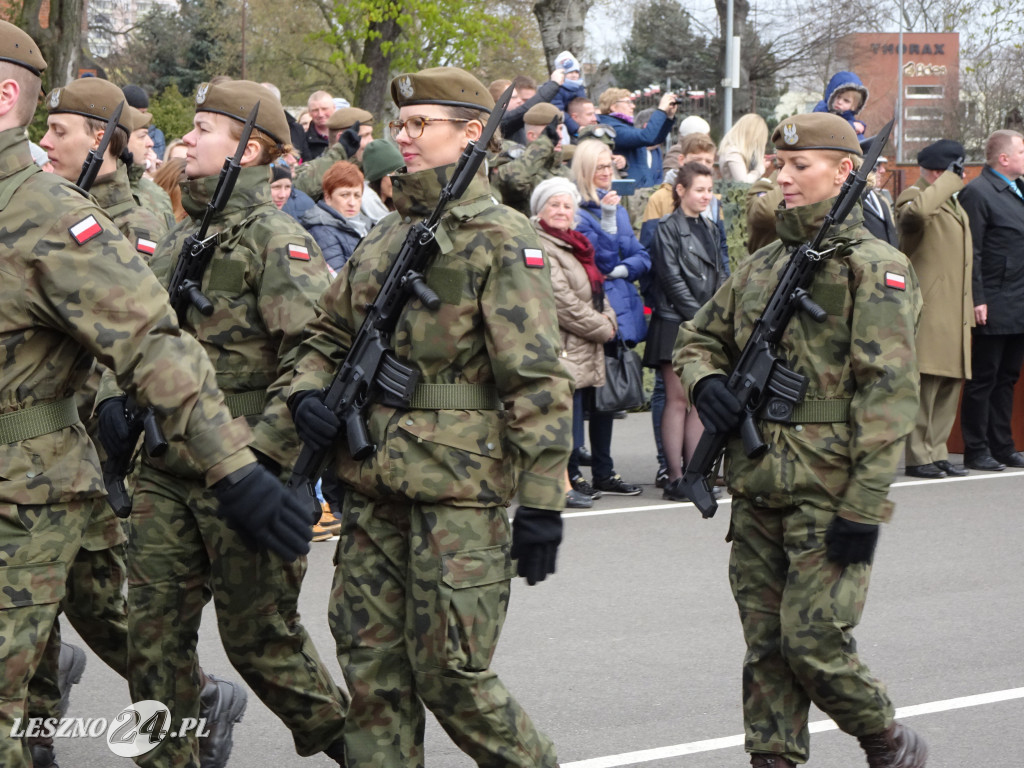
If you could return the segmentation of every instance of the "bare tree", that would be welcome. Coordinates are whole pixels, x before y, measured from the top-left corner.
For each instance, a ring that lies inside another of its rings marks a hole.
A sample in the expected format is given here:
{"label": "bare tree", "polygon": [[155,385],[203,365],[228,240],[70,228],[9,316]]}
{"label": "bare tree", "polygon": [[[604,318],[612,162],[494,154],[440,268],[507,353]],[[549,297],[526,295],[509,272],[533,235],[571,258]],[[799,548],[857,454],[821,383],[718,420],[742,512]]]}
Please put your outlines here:
{"label": "bare tree", "polygon": [[540,29],[541,39],[549,72],[553,69],[555,57],[563,50],[568,50],[577,55],[585,48],[584,25],[588,13],[595,0],[536,0],[533,9]]}
{"label": "bare tree", "polygon": [[[10,7],[15,24],[24,30],[36,41],[48,66],[42,77],[44,91],[61,86],[76,77],[83,43],[83,0],[47,0],[24,0],[20,4],[16,2]],[[49,5],[45,25],[40,22],[40,13],[45,2]]]}

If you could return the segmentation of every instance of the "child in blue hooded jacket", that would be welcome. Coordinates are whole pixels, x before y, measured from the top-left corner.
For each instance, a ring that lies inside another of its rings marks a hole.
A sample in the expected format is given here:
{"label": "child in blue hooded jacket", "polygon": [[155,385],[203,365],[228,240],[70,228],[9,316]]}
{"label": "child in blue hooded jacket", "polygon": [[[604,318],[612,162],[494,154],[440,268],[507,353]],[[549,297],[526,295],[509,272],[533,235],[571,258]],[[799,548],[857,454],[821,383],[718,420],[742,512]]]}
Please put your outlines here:
{"label": "child in blue hooded jacket", "polygon": [[848,121],[855,130],[858,135],[863,135],[867,129],[864,123],[856,119],[857,114],[862,110],[868,97],[868,91],[860,79],[854,72],[842,71],[835,74],[829,81],[824,92],[824,98],[814,107],[813,112],[829,112],[839,115]]}

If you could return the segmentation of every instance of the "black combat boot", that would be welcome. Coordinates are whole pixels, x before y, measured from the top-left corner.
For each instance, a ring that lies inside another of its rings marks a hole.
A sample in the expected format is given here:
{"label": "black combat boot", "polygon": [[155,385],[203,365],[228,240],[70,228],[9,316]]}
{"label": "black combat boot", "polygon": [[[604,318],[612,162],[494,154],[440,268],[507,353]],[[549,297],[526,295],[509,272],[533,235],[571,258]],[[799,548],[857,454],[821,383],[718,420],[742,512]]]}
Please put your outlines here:
{"label": "black combat boot", "polygon": [[226,765],[233,745],[232,734],[234,725],[241,721],[247,705],[247,693],[241,685],[207,674],[207,681],[200,694],[200,718],[205,718],[205,728],[208,735],[199,739],[200,761],[201,768],[222,768]]}
{"label": "black combat boot", "polygon": [[880,733],[858,737],[861,746],[865,751],[869,768],[925,768],[927,756],[927,745],[912,729],[894,721],[886,730]]}
{"label": "black combat boot", "polygon": [[751,766],[754,768],[795,768],[794,764],[780,756],[765,754],[751,754]]}
{"label": "black combat boot", "polygon": [[28,744],[32,760],[32,768],[59,768],[55,759],[55,754],[52,737],[37,737],[28,739]]}

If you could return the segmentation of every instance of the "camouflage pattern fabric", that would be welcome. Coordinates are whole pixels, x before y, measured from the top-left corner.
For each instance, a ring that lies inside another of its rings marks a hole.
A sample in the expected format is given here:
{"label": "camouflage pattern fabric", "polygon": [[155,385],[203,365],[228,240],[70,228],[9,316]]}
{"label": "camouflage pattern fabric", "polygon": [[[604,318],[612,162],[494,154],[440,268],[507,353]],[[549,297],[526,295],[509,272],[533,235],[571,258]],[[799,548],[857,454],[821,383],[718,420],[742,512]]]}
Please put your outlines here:
{"label": "camouflage pattern fabric", "polygon": [[725,224],[727,245],[730,256],[730,273],[738,268],[738,262],[747,255],[747,241],[749,236],[746,213],[747,193],[751,184],[737,181],[725,181],[717,178],[714,183],[714,189],[721,202],[722,216]]}
{"label": "camouflage pattern fabric", "polygon": [[[126,674],[127,634],[127,603],[123,592],[126,582],[124,546],[126,539],[121,522],[106,503],[97,508],[85,531],[81,546],[70,568],[67,592],[60,608],[91,649],[123,678]],[[98,178],[90,190],[94,198],[114,222],[144,260],[148,260],[156,241],[167,232],[163,220],[150,211],[136,205],[131,193],[126,166],[119,163],[117,171]],[[31,717],[58,717],[60,696],[56,686],[60,639],[59,617],[55,622],[47,650],[30,685],[28,710]],[[100,376],[99,367],[95,367],[81,393],[96,393]],[[84,423],[99,450],[96,420],[87,416]]]}
{"label": "camouflage pattern fabric", "polygon": [[[231,419],[205,353],[192,339],[182,336],[166,302],[166,291],[104,213],[59,176],[43,173],[32,161],[24,127],[0,132],[0,227],[6,233],[0,248],[0,411],[4,414],[68,398],[81,386],[92,367],[94,357],[111,369],[120,386],[144,404],[154,406],[169,441],[189,454],[191,467],[210,484],[253,462],[247,446],[252,434],[244,420]],[[0,683],[0,733],[9,735],[13,718],[26,716],[27,687],[46,643],[77,552],[92,514],[106,501],[97,453],[81,422],[47,434],[0,446],[0,460],[5,480],[0,489],[0,635],[4,640],[0,653],[5,672]],[[30,764],[20,742],[0,736],[0,765],[15,767]]]}
{"label": "camouflage pattern fabric", "polygon": [[323,199],[322,179],[327,170],[337,162],[348,160],[361,168],[361,163],[348,157],[347,151],[341,142],[334,142],[320,157],[301,163],[293,169],[293,186],[311,197],[315,202]]}
{"label": "camouflage pattern fabric", "polygon": [[127,169],[132,192],[136,202],[139,206],[147,211],[155,213],[164,223],[164,231],[175,225],[175,218],[173,204],[169,195],[162,187],[152,180],[144,176],[145,166],[134,163]]}
{"label": "camouflage pattern fabric", "polygon": [[[242,539],[215,515],[216,501],[211,492],[147,465],[140,475],[131,516],[128,555],[129,642],[128,647],[129,684],[132,701],[155,699],[165,703],[171,711],[171,729],[178,731],[183,717],[198,717],[201,690],[196,642],[203,609],[212,596],[216,610],[218,629],[229,661],[257,695],[292,732],[297,753],[305,757],[323,751],[342,736],[345,700],[327,671],[301,622],[296,603],[307,564],[304,556],[289,564],[263,550],[257,553],[246,547]],[[136,760],[138,765],[165,768],[199,768],[199,747],[194,732],[186,738],[166,738],[160,746]]]}
{"label": "camouflage pattern fabric", "polygon": [[[821,325],[802,312],[791,322],[779,346],[779,355],[810,380],[806,400],[850,400],[848,422],[783,424],[757,421],[770,450],[759,459],[748,459],[737,436],[726,449],[726,480],[733,497],[730,537],[733,542],[730,577],[748,648],[744,666],[744,711],[748,751],[777,753],[798,764],[807,761],[807,708],[811,700],[854,736],[881,731],[892,719],[892,708],[882,688],[859,661],[851,631],[861,615],[871,566],[859,565],[841,569],[825,559],[824,531],[835,515],[863,523],[882,523],[891,517],[893,504],[886,498],[908,433],[914,424],[919,398],[914,338],[922,303],[916,277],[905,256],[867,232],[857,206],[837,233],[822,248],[835,247],[815,278],[809,294],[829,315]],[[796,245],[810,240],[834,201],[781,211],[778,220],[779,241],[746,258],[711,300],[683,328],[673,361],[689,395],[702,377],[729,373]]]}
{"label": "camouflage pattern fabric", "polygon": [[[434,312],[415,299],[406,304],[394,337],[395,353],[418,369],[425,383],[494,385],[504,411],[404,410],[373,404],[367,426],[377,454],[356,463],[339,444],[334,470],[348,487],[330,617],[353,703],[345,741],[354,765],[422,767],[423,705],[429,706],[458,745],[483,766],[553,766],[556,759],[548,741],[535,730],[488,664],[504,618],[512,570],[508,519],[504,509],[516,492],[524,505],[560,511],[570,442],[571,380],[559,360],[560,345],[555,302],[540,244],[526,217],[492,202],[482,168],[462,199],[449,207],[438,229],[440,252],[425,277],[444,303]],[[371,230],[322,298],[322,311],[303,344],[293,387],[298,390],[325,386],[337,368],[411,223],[429,213],[452,166],[394,176],[396,211]]]}
{"label": "camouflage pattern fabric", "polygon": [[569,171],[562,163],[562,150],[556,152],[554,145],[549,137],[542,135],[524,147],[514,142],[505,141],[496,166],[492,166],[491,179],[492,190],[500,194],[501,202],[525,215],[530,216],[530,197],[537,184],[549,178],[558,177],[569,178]]}
{"label": "camouflage pattern fabric", "polygon": [[[306,561],[288,565],[264,552],[254,553],[214,515],[215,501],[189,467],[188,457],[171,448],[163,459],[144,458],[135,493],[128,549],[129,686],[133,700],[156,699],[168,705],[175,723],[198,712],[200,690],[195,645],[202,608],[213,596],[226,653],[249,686],[292,729],[298,754],[310,755],[324,750],[341,737],[345,708],[342,696],[324,668],[295,609]],[[196,337],[216,369],[218,382],[226,394],[266,390],[262,412],[248,416],[254,437],[249,446],[288,469],[297,457],[299,444],[285,401],[298,340],[314,314],[314,302],[328,285],[328,272],[317,245],[295,221],[272,205],[266,166],[242,168],[230,199],[209,230],[219,236],[217,249],[203,277],[201,290],[215,307],[209,317],[190,307],[185,329]],[[180,222],[160,244],[152,262],[157,276],[167,282],[186,237],[194,231],[218,180],[215,176],[182,182],[182,203],[193,219]],[[169,739],[138,761],[141,766],[198,767],[198,741],[192,733],[185,739]]]}

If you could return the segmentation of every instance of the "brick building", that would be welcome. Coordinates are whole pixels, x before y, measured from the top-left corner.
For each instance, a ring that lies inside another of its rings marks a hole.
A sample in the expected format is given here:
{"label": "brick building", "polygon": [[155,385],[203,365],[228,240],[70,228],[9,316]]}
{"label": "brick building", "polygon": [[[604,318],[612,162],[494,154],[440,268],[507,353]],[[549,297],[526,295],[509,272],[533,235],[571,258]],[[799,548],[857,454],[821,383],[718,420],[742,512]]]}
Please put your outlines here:
{"label": "brick building", "polygon": [[837,45],[838,68],[854,71],[869,90],[869,99],[861,115],[870,135],[884,125],[897,111],[900,67],[903,72],[903,128],[894,128],[893,154],[901,132],[903,143],[903,160],[912,162],[921,148],[941,138],[954,138],[960,135],[959,33],[904,33],[901,57],[898,33],[853,33],[843,37]]}

